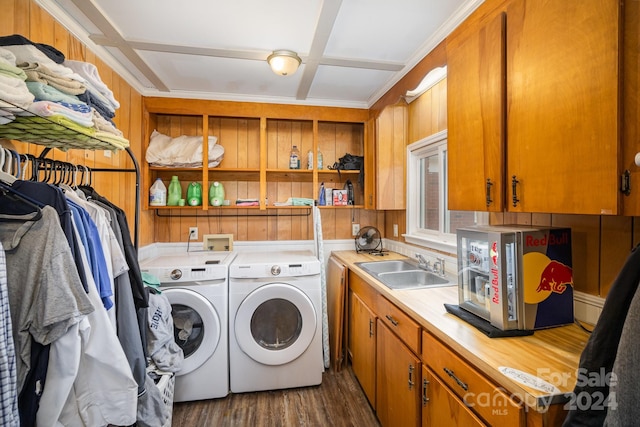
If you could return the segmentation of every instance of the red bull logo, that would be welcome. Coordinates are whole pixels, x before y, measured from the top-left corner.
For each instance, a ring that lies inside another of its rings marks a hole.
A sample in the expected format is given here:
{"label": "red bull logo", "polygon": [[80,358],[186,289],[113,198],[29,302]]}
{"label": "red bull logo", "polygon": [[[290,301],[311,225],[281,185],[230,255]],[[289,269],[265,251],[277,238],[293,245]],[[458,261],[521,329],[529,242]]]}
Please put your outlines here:
{"label": "red bull logo", "polygon": [[498,261],[498,257],[497,242],[494,241],[491,245],[489,253],[492,264],[490,269],[491,275],[492,298],[492,302],[496,304],[500,304],[500,299],[499,276]]}
{"label": "red bull logo", "polygon": [[536,304],[547,299],[553,293],[561,294],[565,292],[568,286],[573,286],[572,268],[560,262],[551,259],[543,253],[535,252],[531,252],[524,255],[524,289],[525,303],[530,304]]}
{"label": "red bull logo", "polygon": [[561,245],[570,244],[569,232],[566,232],[559,235],[553,234],[545,233],[542,238],[537,238],[536,235],[528,234],[525,239],[525,245],[528,247],[543,247]]}
{"label": "red bull logo", "polygon": [[540,283],[535,292],[549,292],[562,293],[566,290],[567,286],[573,284],[572,273],[572,269],[569,267],[557,261],[550,261],[541,274]]}
{"label": "red bull logo", "polygon": [[490,257],[492,261],[492,265],[497,268],[498,262],[498,255],[497,242],[494,241],[491,246],[490,251]]}

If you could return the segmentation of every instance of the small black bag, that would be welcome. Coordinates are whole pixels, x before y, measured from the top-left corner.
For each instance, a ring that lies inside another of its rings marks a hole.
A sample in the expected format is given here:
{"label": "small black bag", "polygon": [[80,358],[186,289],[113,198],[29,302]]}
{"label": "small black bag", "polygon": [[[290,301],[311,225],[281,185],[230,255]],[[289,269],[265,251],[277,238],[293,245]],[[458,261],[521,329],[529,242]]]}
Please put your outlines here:
{"label": "small black bag", "polygon": [[340,178],[340,170],[359,170],[360,172],[358,182],[362,187],[364,183],[364,156],[359,156],[353,155],[346,153],[343,157],[339,158],[339,161],[334,163],[333,166],[329,166],[328,169],[333,170],[337,170]]}

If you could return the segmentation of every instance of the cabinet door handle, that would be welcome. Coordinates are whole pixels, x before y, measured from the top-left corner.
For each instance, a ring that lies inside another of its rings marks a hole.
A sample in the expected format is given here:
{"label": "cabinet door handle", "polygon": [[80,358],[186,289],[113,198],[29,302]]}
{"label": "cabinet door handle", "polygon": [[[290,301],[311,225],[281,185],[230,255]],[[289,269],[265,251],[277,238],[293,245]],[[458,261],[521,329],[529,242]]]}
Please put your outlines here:
{"label": "cabinet door handle", "polygon": [[517,184],[519,184],[519,182],[516,177],[516,175],[512,175],[512,201],[513,207],[516,207],[520,200],[518,199],[517,194]]}
{"label": "cabinet door handle", "polygon": [[487,178],[486,183],[486,206],[489,207],[493,201],[491,198],[491,187],[493,186],[493,182],[492,184],[491,179]]}
{"label": "cabinet door handle", "polygon": [[625,196],[629,196],[631,194],[630,177],[630,172],[629,170],[625,170],[622,175],[621,178],[621,186],[620,190]]}
{"label": "cabinet door handle", "polygon": [[373,325],[374,323],[372,319],[369,319],[369,337],[373,337],[374,333],[373,329]]}
{"label": "cabinet door handle", "polygon": [[455,375],[453,371],[445,367],[444,369],[443,367],[444,372],[456,382],[463,390],[468,391],[468,385],[461,380]]}
{"label": "cabinet door handle", "polygon": [[425,379],[423,379],[422,384],[422,404],[423,408],[429,401],[429,399],[427,395],[427,388],[429,384],[429,381]]}
{"label": "cabinet door handle", "polygon": [[397,327],[399,324],[399,322],[392,317],[393,316],[387,314],[385,316],[393,325]]}
{"label": "cabinet door handle", "polygon": [[413,390],[412,389],[415,384],[413,380],[414,368],[414,366],[410,364],[408,368],[408,386],[409,390]]}

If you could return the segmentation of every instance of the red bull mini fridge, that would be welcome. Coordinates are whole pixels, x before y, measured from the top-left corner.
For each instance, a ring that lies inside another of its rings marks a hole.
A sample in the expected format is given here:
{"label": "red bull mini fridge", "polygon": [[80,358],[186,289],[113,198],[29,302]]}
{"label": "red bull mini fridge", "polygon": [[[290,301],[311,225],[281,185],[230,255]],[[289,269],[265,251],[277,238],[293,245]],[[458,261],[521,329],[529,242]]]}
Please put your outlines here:
{"label": "red bull mini fridge", "polygon": [[574,319],[572,261],[571,228],[550,228],[508,225],[504,226],[479,226],[457,229],[459,306],[487,321],[492,325],[503,330],[529,330],[553,327],[573,323]]}

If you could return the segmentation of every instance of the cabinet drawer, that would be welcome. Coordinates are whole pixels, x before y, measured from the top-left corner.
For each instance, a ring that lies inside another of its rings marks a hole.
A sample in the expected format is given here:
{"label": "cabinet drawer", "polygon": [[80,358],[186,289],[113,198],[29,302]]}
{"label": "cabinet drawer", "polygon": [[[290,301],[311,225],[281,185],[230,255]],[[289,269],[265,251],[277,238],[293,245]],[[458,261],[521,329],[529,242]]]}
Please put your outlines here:
{"label": "cabinet drawer", "polygon": [[374,308],[375,306],[377,293],[368,283],[355,273],[349,270],[348,277],[348,285],[351,290],[358,295],[361,300],[370,308]]}
{"label": "cabinet drawer", "polygon": [[489,424],[493,426],[522,426],[525,422],[523,405],[510,398],[508,393],[501,387],[495,385],[482,375],[429,333],[423,332],[422,339],[422,353],[423,363],[427,364],[462,401]]}
{"label": "cabinet drawer", "polygon": [[407,315],[392,303],[378,293],[377,306],[377,313],[379,318],[406,344],[415,354],[419,354],[420,348],[420,326]]}

